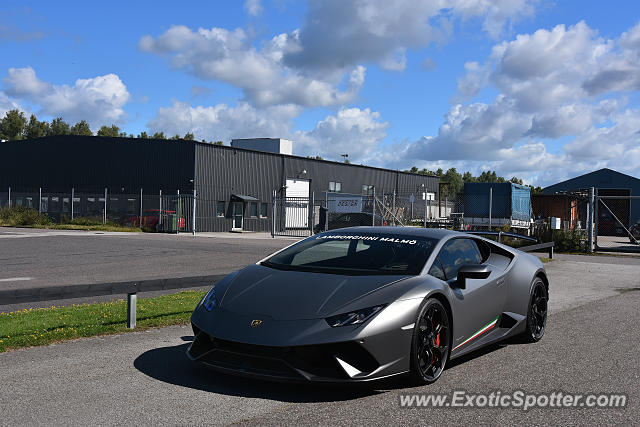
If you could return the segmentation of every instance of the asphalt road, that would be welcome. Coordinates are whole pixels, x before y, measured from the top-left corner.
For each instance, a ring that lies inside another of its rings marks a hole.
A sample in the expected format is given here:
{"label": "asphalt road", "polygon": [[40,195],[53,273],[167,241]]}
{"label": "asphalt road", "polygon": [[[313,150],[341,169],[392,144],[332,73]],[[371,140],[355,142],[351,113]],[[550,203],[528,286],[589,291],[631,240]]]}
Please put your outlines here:
{"label": "asphalt road", "polygon": [[[208,233],[171,235],[142,233],[119,233],[0,228],[0,290],[80,284],[91,284],[164,278],[175,278],[212,275],[228,273],[256,261],[298,240],[287,238],[271,238],[265,234]],[[7,305],[0,302],[0,311],[10,311],[30,307],[44,307],[54,305],[67,305],[121,298],[125,295],[110,296]],[[140,294],[140,296],[155,296],[158,292]]]}
{"label": "asphalt road", "polygon": [[144,233],[113,233],[0,228],[0,289],[77,284],[104,283],[120,281],[211,275],[230,272],[260,259],[293,242],[289,239],[255,239],[249,234],[235,234],[236,238],[220,237],[209,237],[217,234],[209,233],[193,237],[189,234],[171,235]]}
{"label": "asphalt road", "polygon": [[[578,259],[553,261],[547,265],[551,283],[550,313],[546,335],[540,343],[497,345],[452,364],[435,385],[407,389],[399,382],[385,384],[378,389],[347,387],[333,388],[269,383],[226,376],[203,369],[189,362],[184,354],[192,335],[188,327],[182,326],[104,337],[94,338],[0,354],[0,425],[104,425],[127,424],[157,425],[238,423],[267,425],[318,424],[328,425],[399,424],[433,425],[438,424],[578,424],[583,425],[636,424],[640,416],[640,357],[637,344],[640,340],[640,264],[609,263],[580,256]],[[629,402],[625,409],[549,408],[522,409],[452,408],[406,409],[399,406],[399,393],[450,393],[455,390],[465,390],[471,393],[507,392],[548,393],[561,390],[567,393],[625,393]]]}

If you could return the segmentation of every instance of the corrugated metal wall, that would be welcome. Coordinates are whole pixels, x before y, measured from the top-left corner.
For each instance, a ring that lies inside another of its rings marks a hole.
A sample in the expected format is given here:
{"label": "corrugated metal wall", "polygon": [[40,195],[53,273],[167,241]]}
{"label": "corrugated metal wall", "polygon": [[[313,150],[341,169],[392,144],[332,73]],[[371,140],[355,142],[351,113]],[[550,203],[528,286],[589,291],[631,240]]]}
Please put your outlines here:
{"label": "corrugated metal wall", "polygon": [[439,178],[363,166],[246,150],[208,144],[196,143],[196,187],[198,194],[198,229],[202,231],[226,231],[231,229],[232,219],[228,217],[216,217],[216,201],[224,201],[226,212],[229,208],[230,194],[240,194],[255,197],[262,203],[268,203],[268,211],[267,218],[249,218],[245,215],[243,229],[254,231],[269,231],[270,225],[272,196],[274,191],[281,191],[287,179],[306,179],[310,181],[310,190],[315,196],[316,202],[323,200],[325,192],[329,190],[329,181],[340,182],[342,193],[362,194],[362,185],[374,185],[378,195],[384,190],[389,195],[394,189],[409,190],[419,193],[425,187],[437,197]]}
{"label": "corrugated metal wall", "polygon": [[192,191],[193,170],[195,151],[193,143],[184,141],[74,136],[57,136],[28,140],[0,143],[0,188],[11,186],[14,191],[37,191],[41,186],[44,192],[69,192],[73,186],[77,192],[103,193],[105,186],[110,193],[137,193],[141,187],[148,194],[157,194],[161,188],[165,193],[180,191]]}

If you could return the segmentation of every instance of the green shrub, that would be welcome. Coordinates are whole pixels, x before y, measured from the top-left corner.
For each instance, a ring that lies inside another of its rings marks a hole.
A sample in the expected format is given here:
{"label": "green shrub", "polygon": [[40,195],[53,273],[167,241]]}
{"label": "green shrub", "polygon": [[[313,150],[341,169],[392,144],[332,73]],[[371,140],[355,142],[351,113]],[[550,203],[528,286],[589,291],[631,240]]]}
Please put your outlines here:
{"label": "green shrub", "polygon": [[50,219],[47,214],[40,214],[38,211],[28,207],[22,206],[10,207],[0,208],[0,225],[5,226],[45,226],[52,223],[51,217]]}

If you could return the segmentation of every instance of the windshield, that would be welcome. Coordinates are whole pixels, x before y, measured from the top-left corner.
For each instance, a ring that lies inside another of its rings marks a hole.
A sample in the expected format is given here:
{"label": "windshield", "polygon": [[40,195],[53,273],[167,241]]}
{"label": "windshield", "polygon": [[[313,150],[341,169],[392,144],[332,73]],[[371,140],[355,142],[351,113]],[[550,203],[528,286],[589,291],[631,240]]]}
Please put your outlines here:
{"label": "windshield", "polygon": [[339,274],[362,275],[415,275],[419,274],[437,242],[437,239],[409,236],[401,236],[390,234],[381,234],[343,233],[325,233],[303,241],[267,259],[262,265],[273,268],[289,270]]}

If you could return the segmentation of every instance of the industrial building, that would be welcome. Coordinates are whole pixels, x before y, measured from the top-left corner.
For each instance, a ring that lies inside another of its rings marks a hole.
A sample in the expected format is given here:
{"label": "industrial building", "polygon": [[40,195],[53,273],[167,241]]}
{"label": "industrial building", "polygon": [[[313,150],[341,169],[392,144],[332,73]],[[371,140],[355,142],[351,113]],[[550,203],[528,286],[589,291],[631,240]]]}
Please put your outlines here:
{"label": "industrial building", "polygon": [[[599,233],[605,235],[627,235],[619,224],[616,218],[627,228],[640,220],[640,199],[632,196],[640,196],[640,179],[607,168],[603,168],[547,187],[543,189],[544,194],[567,194],[571,195],[580,194],[586,194],[589,188],[594,187],[597,196],[603,196],[596,207]],[[579,213],[581,222],[585,216],[583,203]],[[606,208],[603,203],[607,204]]]}
{"label": "industrial building", "polygon": [[270,231],[274,197],[298,197],[317,207],[327,192],[371,195],[375,192],[407,190],[434,193],[437,200],[439,188],[439,178],[380,168],[329,161],[290,155],[292,141],[277,139],[259,140],[234,140],[232,147],[194,141],[76,136],[56,136],[0,143],[0,157],[3,165],[0,169],[0,206],[6,205],[12,196],[14,204],[24,204],[48,213],[54,217],[75,211],[76,216],[100,212],[103,205],[109,217],[125,218],[141,211],[166,209],[158,195],[196,194],[196,227],[198,231],[228,231],[233,230]]}

